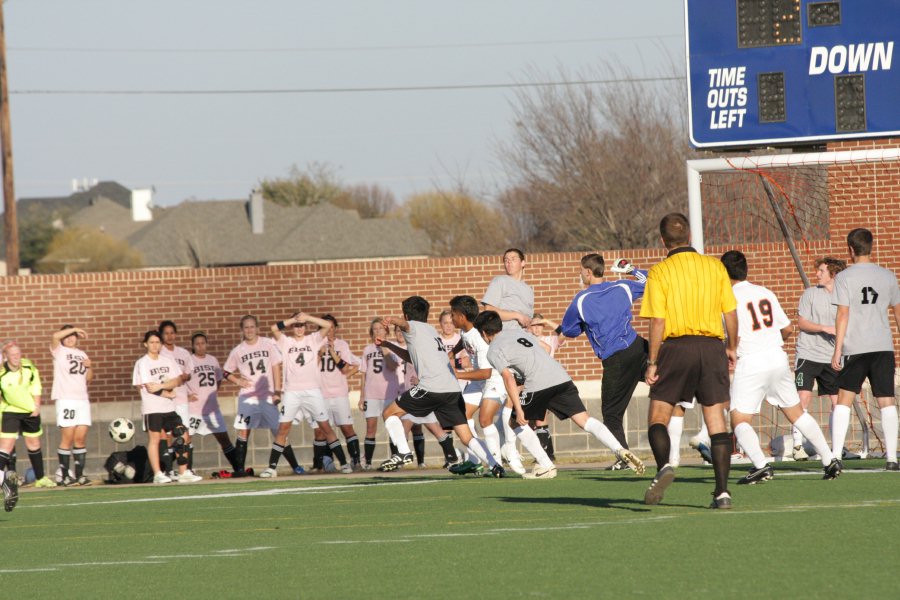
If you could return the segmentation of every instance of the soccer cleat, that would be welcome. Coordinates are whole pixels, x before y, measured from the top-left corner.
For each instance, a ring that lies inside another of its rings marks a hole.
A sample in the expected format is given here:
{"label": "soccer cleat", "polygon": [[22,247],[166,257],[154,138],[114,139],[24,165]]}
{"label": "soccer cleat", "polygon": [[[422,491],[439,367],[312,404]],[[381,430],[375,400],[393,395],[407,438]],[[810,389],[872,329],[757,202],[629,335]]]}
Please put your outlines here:
{"label": "soccer cleat", "polygon": [[413,457],[412,453],[402,454],[397,453],[393,455],[379,466],[378,471],[385,472],[395,471],[401,468],[405,465],[413,462]]}
{"label": "soccer cleat", "polygon": [[500,464],[495,464],[491,469],[491,476],[495,478],[503,478],[507,475],[504,469]]}
{"label": "soccer cleat", "polygon": [[302,475],[306,473],[305,469],[301,466],[299,465],[293,469],[293,473],[297,475]]}
{"label": "soccer cleat", "polygon": [[805,461],[809,459],[809,456],[801,444],[793,447],[792,454],[793,459],[797,461]]}
{"label": "soccer cleat", "polygon": [[259,476],[261,478],[273,478],[277,477],[277,473],[276,469],[269,467],[260,473]]}
{"label": "soccer cleat", "polygon": [[178,483],[194,483],[202,480],[202,476],[196,475],[191,469],[186,469],[183,473],[179,474]]}
{"label": "soccer cleat", "polygon": [[322,457],[323,471],[326,473],[335,473],[337,470],[333,459],[327,456]]}
{"label": "soccer cleat", "polygon": [[48,477],[46,476],[34,482],[34,486],[37,488],[53,488],[58,487],[56,483]]}
{"label": "soccer cleat", "polygon": [[362,470],[365,471],[371,471],[373,468],[372,464],[367,462],[362,466]]}
{"label": "soccer cleat", "polygon": [[716,495],[715,491],[712,493],[714,497],[710,505],[711,509],[732,509],[732,498],[729,492],[726,491]]}
{"label": "soccer cleat", "polygon": [[699,436],[693,436],[689,441],[689,447],[696,449],[706,463],[712,464],[712,456],[709,444],[706,440],[702,440]]}
{"label": "soccer cleat", "polygon": [[254,477],[255,473],[253,468],[246,468],[244,471],[245,476],[250,477]]}
{"label": "soccer cleat", "polygon": [[77,479],[74,483],[79,486],[87,486],[91,485],[92,481],[88,478],[83,475]]}
{"label": "soccer cleat", "polygon": [[516,447],[515,443],[506,443],[501,448],[501,457],[505,458],[510,468],[516,473],[520,475],[524,475],[526,470],[522,462],[521,457]]}
{"label": "soccer cleat", "polygon": [[179,474],[175,471],[170,471],[166,474],[173,482],[177,482],[179,478]]}
{"label": "soccer cleat", "polygon": [[668,464],[658,471],[656,478],[654,478],[645,494],[644,503],[648,505],[657,505],[662,501],[666,489],[674,482],[675,476],[675,470]]}
{"label": "soccer cleat", "polygon": [[426,469],[427,467],[426,463],[422,462],[421,462],[417,464],[417,467],[420,469]]}
{"label": "soccer cleat", "polygon": [[476,464],[469,461],[465,461],[449,466],[448,472],[458,475],[463,475],[472,473],[479,474],[483,471],[483,467],[480,463]]}
{"label": "soccer cleat", "polygon": [[626,448],[616,451],[616,455],[619,460],[625,462],[631,470],[633,470],[638,475],[642,475],[645,471],[645,467],[641,460]]}
{"label": "soccer cleat", "polygon": [[168,477],[165,473],[159,472],[154,475],[153,482],[155,484],[160,484],[171,483],[172,479]]}
{"label": "soccer cleat", "polygon": [[851,451],[844,447],[842,450],[841,460],[853,460],[860,459],[861,455]]}
{"label": "soccer cleat", "polygon": [[73,486],[78,484],[76,479],[65,474],[61,482],[57,481],[57,485],[66,487]]}
{"label": "soccer cleat", "polygon": [[604,470],[616,471],[621,470],[625,470],[629,468],[628,464],[623,460],[616,460],[613,464],[605,468]]}
{"label": "soccer cleat", "polygon": [[523,479],[554,479],[557,475],[557,471],[556,467],[543,467],[536,463],[533,468],[532,472],[523,474]]}
{"label": "soccer cleat", "polygon": [[13,471],[13,477],[7,476],[0,487],[2,489],[4,500],[4,510],[7,512],[11,512],[16,506],[18,499],[18,480]]}
{"label": "soccer cleat", "polygon": [[900,463],[892,461],[888,461],[885,466],[885,470],[888,471],[900,471]]}
{"label": "soccer cleat", "polygon": [[351,464],[350,463],[346,463],[342,465],[341,464],[340,472],[344,474],[349,474],[353,472],[353,468]]}
{"label": "soccer cleat", "polygon": [[824,473],[823,480],[831,480],[835,479],[840,476],[842,472],[843,466],[841,461],[835,458],[831,462],[829,465],[824,468]]}
{"label": "soccer cleat", "polygon": [[751,468],[746,476],[738,480],[738,484],[743,485],[751,485],[770,480],[774,477],[774,469],[770,464],[766,464],[764,467],[758,468]]}

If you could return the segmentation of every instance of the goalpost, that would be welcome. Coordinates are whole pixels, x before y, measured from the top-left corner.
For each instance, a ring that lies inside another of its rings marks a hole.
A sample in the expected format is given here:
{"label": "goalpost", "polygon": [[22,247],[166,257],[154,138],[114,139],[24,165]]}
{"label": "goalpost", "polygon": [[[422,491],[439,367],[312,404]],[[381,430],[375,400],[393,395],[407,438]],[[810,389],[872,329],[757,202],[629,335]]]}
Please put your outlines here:
{"label": "goalpost", "polygon": [[[834,252],[835,243],[830,238],[831,220],[847,217],[843,204],[863,192],[877,207],[879,199],[900,203],[900,148],[811,153],[790,153],[691,160],[687,161],[689,216],[693,246],[701,253],[708,248],[722,251],[736,247],[746,251],[783,254],[785,245],[804,289],[811,284],[805,270],[812,267],[815,258]],[[881,446],[880,424],[870,390],[866,387],[854,405],[858,420],[848,433],[847,447],[863,456],[870,452],[870,432],[873,438],[871,450]],[[764,408],[758,423],[762,442],[778,442],[783,435],[790,435],[790,428],[780,411]],[[809,410],[826,429],[830,410],[830,403],[813,400]],[[875,220],[896,218],[886,213]],[[789,285],[786,276],[779,286]],[[785,300],[785,305],[790,314],[791,304]]]}

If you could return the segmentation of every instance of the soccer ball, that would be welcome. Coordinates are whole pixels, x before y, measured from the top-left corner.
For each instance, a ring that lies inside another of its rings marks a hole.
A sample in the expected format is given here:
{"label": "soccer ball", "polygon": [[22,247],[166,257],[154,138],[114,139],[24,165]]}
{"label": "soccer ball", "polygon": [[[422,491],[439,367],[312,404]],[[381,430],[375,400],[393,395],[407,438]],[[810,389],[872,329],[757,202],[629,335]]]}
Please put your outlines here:
{"label": "soccer ball", "polygon": [[110,437],[117,443],[127,443],[133,438],[135,431],[135,426],[128,418],[118,418],[111,422],[108,429]]}

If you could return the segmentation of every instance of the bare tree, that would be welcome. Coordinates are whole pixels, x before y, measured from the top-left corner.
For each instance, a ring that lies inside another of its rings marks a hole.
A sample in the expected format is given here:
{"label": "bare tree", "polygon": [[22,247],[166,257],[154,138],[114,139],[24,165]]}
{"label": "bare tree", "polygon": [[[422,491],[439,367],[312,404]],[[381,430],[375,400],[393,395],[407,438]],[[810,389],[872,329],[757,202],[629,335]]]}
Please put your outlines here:
{"label": "bare tree", "polygon": [[[609,84],[534,88],[517,93],[515,132],[510,141],[498,147],[497,156],[510,176],[512,186],[497,198],[510,219],[514,239],[532,250],[574,250],[646,247],[658,243],[658,218],[667,211],[687,209],[684,160],[690,155],[683,116],[683,80],[667,83],[637,81],[627,68],[604,65],[597,72],[579,76],[583,80],[606,80]],[[543,75],[532,72],[528,79],[545,80]]]}
{"label": "bare tree", "polygon": [[425,231],[432,241],[432,253],[436,256],[450,256],[491,254],[501,251],[508,243],[507,226],[502,214],[497,210],[464,193],[435,191],[418,194],[409,198],[401,210],[402,214],[408,217],[412,225]]}
{"label": "bare tree", "polygon": [[362,218],[374,218],[386,216],[397,208],[397,203],[395,197],[391,191],[376,184],[360,184],[343,188],[344,193],[331,199],[332,203],[342,208],[355,209]]}
{"label": "bare tree", "polygon": [[347,193],[340,182],[331,166],[321,163],[310,163],[304,171],[293,165],[287,178],[264,179],[260,181],[260,189],[265,198],[275,203],[287,206],[308,206],[318,204],[322,202],[331,202]]}

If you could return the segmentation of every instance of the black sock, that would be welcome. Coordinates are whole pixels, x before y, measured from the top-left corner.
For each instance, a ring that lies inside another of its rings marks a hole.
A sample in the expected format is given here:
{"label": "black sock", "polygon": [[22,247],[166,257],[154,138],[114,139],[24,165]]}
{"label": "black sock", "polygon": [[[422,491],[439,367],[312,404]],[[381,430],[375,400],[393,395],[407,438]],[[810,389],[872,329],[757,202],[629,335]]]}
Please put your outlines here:
{"label": "black sock", "polygon": [[324,467],[323,458],[325,455],[327,448],[327,443],[323,440],[317,440],[313,442],[314,457],[313,464],[313,469],[323,469]]}
{"label": "black sock", "polygon": [[413,434],[413,446],[417,461],[418,464],[424,464],[425,460],[425,438],[423,434]]}
{"label": "black sock", "polygon": [[292,470],[295,470],[299,465],[292,447],[289,443],[284,446],[283,456],[288,463]]}
{"label": "black sock", "polygon": [[711,443],[711,451],[716,484],[715,492],[716,496],[723,492],[727,492],[727,485],[730,468],[731,455],[733,448],[731,434],[725,432],[710,435]]}
{"label": "black sock", "polygon": [[279,444],[273,443],[270,453],[269,462],[268,467],[274,470],[283,453],[285,448]]}
{"label": "black sock", "polygon": [[81,448],[75,447],[72,451],[72,456],[75,466],[75,479],[81,478],[84,474],[84,468],[86,460],[86,448]]}
{"label": "black sock", "polygon": [[546,452],[551,461],[555,460],[554,447],[553,443],[552,436],[548,428],[547,432],[546,443],[547,443]]}
{"label": "black sock", "polygon": [[0,451],[0,471],[5,471],[8,469],[10,462],[10,454]]}
{"label": "black sock", "polygon": [[336,458],[343,467],[347,462],[346,456],[339,440],[335,440],[328,445],[329,454]]}
{"label": "black sock", "polygon": [[72,456],[72,450],[59,448],[58,451],[58,456],[60,465],[62,468],[62,473],[63,479],[69,476],[71,458]]}
{"label": "black sock", "polygon": [[661,469],[669,462],[670,446],[670,440],[667,427],[660,423],[651,424],[648,430],[648,435],[649,441],[657,466],[657,470]]}
{"label": "black sock", "polygon": [[42,479],[44,476],[44,470],[42,450],[40,448],[36,450],[28,450],[28,456],[33,469],[36,481]]}
{"label": "black sock", "polygon": [[391,456],[392,456],[399,453],[399,451],[396,445],[391,441],[389,443],[389,451]]}
{"label": "black sock", "polygon": [[246,457],[248,445],[248,441],[239,437],[236,441],[236,459],[235,472],[243,472],[245,469]]}
{"label": "black sock", "polygon": [[441,447],[444,453],[445,459],[448,462],[455,462],[457,459],[456,452],[453,443],[453,436],[446,434],[438,440]]}
{"label": "black sock", "polygon": [[346,439],[347,449],[351,459],[351,462],[355,465],[360,463],[360,449],[358,437],[355,434]]}
{"label": "black sock", "polygon": [[17,453],[14,447],[9,456],[9,461],[8,470],[12,471],[16,471],[17,457]]}
{"label": "black sock", "polygon": [[193,464],[194,448],[192,442],[186,445],[187,457],[187,470],[193,470]]}
{"label": "black sock", "polygon": [[376,447],[376,438],[372,438],[366,437],[364,441],[364,450],[365,460],[366,464],[371,464],[374,454]]}
{"label": "black sock", "polygon": [[540,442],[542,448],[547,454],[552,461],[554,458],[554,451],[551,434],[546,426],[539,426],[535,428],[535,432]]}
{"label": "black sock", "polygon": [[231,466],[233,470],[237,470],[237,453],[236,449],[232,444],[227,448],[223,449],[223,453],[226,458]]}

